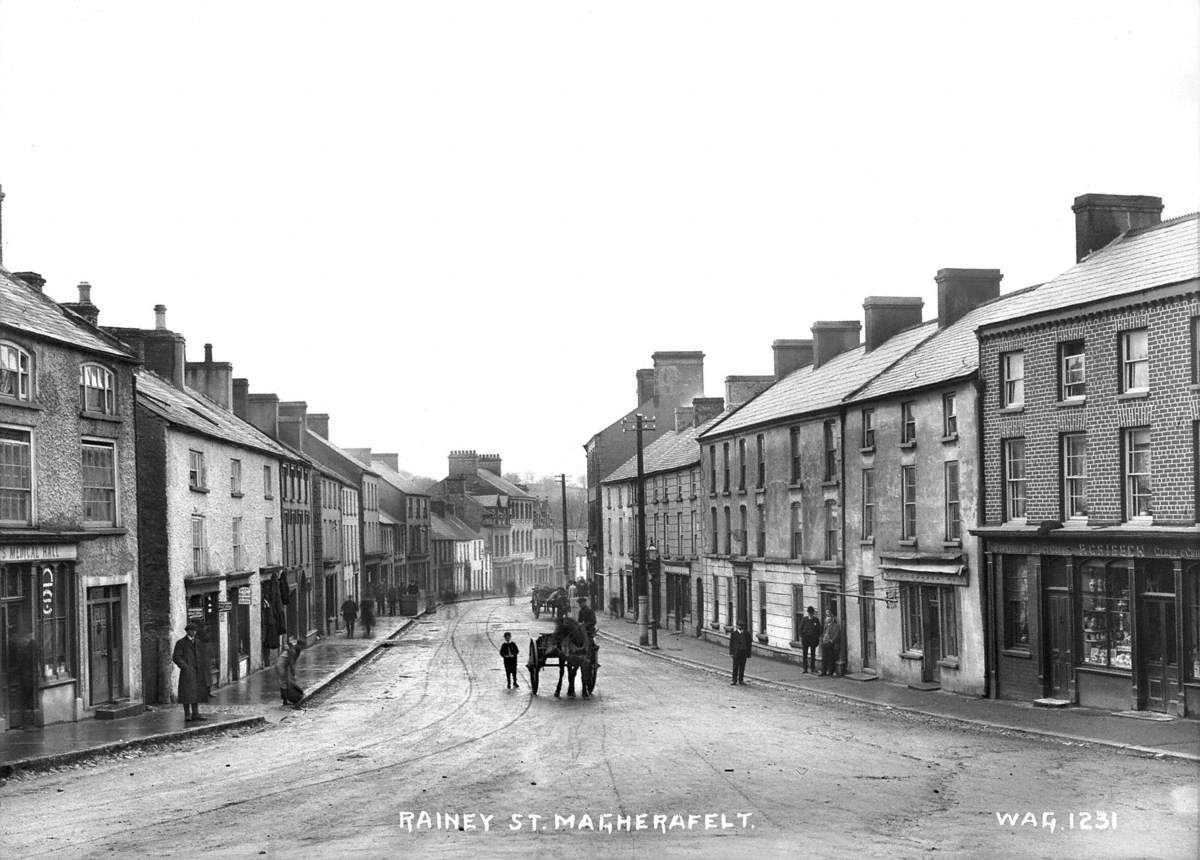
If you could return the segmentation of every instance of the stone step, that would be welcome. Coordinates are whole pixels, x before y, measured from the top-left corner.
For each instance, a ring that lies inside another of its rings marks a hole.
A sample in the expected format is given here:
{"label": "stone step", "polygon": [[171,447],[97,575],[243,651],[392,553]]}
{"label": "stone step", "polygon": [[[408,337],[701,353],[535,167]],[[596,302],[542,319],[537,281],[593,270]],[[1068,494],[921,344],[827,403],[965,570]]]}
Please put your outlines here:
{"label": "stone step", "polygon": [[908,688],[919,691],[937,691],[941,689],[940,684],[935,682],[915,682],[907,685]]}
{"label": "stone step", "polygon": [[146,709],[143,703],[124,701],[99,706],[95,710],[95,718],[102,720],[114,720],[143,714]]}
{"label": "stone step", "polygon": [[1055,698],[1041,698],[1033,701],[1034,707],[1049,708],[1065,708],[1071,705],[1071,701]]}

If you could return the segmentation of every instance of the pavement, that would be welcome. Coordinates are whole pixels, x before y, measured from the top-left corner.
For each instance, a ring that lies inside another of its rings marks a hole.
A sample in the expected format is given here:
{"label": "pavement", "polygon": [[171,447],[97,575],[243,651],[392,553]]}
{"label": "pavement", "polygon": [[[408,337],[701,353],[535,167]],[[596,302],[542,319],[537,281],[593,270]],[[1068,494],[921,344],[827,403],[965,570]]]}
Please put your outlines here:
{"label": "pavement", "polygon": [[[862,681],[847,677],[827,677],[804,673],[800,665],[756,655],[748,661],[745,674],[747,684],[763,684],[808,694],[815,698],[850,702],[886,710],[900,711],[962,724],[1047,738],[1062,743],[1096,744],[1142,755],[1200,762],[1200,721],[1144,712],[1115,712],[1079,707],[1051,708],[1036,707],[1033,703],[972,697],[941,691],[921,691],[880,679]],[[658,650],[638,645],[638,626],[626,620],[600,616],[598,628],[599,638],[655,657],[717,674],[727,683],[731,666],[726,646],[696,638],[691,633],[658,631]]]}
{"label": "pavement", "polygon": [[[150,705],[143,713],[118,719],[88,719],[27,730],[17,729],[0,733],[0,779],[19,771],[44,770],[90,757],[214,733],[257,727],[281,720],[293,711],[281,705],[276,672],[270,667],[212,691],[209,702],[199,705],[204,721],[185,723],[182,705]],[[303,652],[296,670],[297,681],[306,693],[305,702],[310,701],[338,679],[372,656],[416,621],[413,617],[381,616],[370,638],[362,636],[361,626],[355,639],[340,634],[319,640]]]}

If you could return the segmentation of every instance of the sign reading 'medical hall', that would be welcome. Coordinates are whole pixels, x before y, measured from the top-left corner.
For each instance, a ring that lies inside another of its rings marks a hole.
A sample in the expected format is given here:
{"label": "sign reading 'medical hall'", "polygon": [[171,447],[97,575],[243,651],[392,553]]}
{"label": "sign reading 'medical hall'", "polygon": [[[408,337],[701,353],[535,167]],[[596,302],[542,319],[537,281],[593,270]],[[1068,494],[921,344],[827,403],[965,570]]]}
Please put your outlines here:
{"label": "sign reading 'medical hall'", "polygon": [[29,545],[0,545],[0,562],[12,562],[58,560],[75,560],[77,556],[77,549],[75,544],[51,544],[47,545],[31,544]]}

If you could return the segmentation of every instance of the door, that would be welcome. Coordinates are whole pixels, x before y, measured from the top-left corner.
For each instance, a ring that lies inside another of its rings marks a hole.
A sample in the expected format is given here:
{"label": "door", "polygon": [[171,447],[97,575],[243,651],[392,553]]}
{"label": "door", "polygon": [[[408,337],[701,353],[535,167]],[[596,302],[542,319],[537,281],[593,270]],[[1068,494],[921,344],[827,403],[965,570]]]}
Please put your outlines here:
{"label": "door", "polygon": [[1069,593],[1062,591],[1049,591],[1046,595],[1046,660],[1047,693],[1051,698],[1070,700],[1069,684],[1073,663],[1073,652],[1071,632],[1071,601]]}
{"label": "door", "polygon": [[940,661],[942,657],[941,630],[941,617],[939,595],[937,586],[921,586],[922,620],[924,644],[923,653],[923,681],[930,683],[940,683]]}
{"label": "door", "polygon": [[862,648],[862,667],[866,669],[875,667],[877,658],[876,649],[874,579],[864,578],[860,580],[860,613]]}
{"label": "door", "polygon": [[698,625],[703,626],[704,620],[704,585],[702,579],[696,579],[696,617]]}
{"label": "door", "polygon": [[736,576],[736,592],[735,619],[747,630],[749,629],[748,604],[748,578],[743,576]]}
{"label": "door", "polygon": [[1142,601],[1143,610],[1142,631],[1142,667],[1145,679],[1146,699],[1145,710],[1167,712],[1171,698],[1171,690],[1178,677],[1178,662],[1176,650],[1175,621],[1175,603],[1173,598],[1145,597]]}
{"label": "door", "polygon": [[123,696],[121,624],[121,602],[118,587],[88,588],[88,603],[90,706],[114,702]]}
{"label": "door", "polygon": [[324,606],[326,618],[325,622],[326,636],[332,635],[336,627],[339,605],[337,598],[337,580],[335,575],[325,574],[325,602]]}

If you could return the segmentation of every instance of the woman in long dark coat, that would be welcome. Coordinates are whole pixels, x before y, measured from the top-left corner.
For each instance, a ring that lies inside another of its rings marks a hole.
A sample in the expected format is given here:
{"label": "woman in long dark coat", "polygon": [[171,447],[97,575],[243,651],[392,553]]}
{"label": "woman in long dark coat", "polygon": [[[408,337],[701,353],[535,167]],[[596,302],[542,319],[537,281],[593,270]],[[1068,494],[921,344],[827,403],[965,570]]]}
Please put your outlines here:
{"label": "woman in long dark coat", "polygon": [[202,648],[196,640],[198,625],[194,622],[188,622],[185,628],[185,636],[176,642],[173,650],[172,661],[180,670],[177,699],[184,706],[185,722],[206,719],[198,713],[198,703],[201,698],[201,690],[206,688],[201,682],[200,675],[201,671],[207,671],[207,665],[202,662],[203,654]]}

